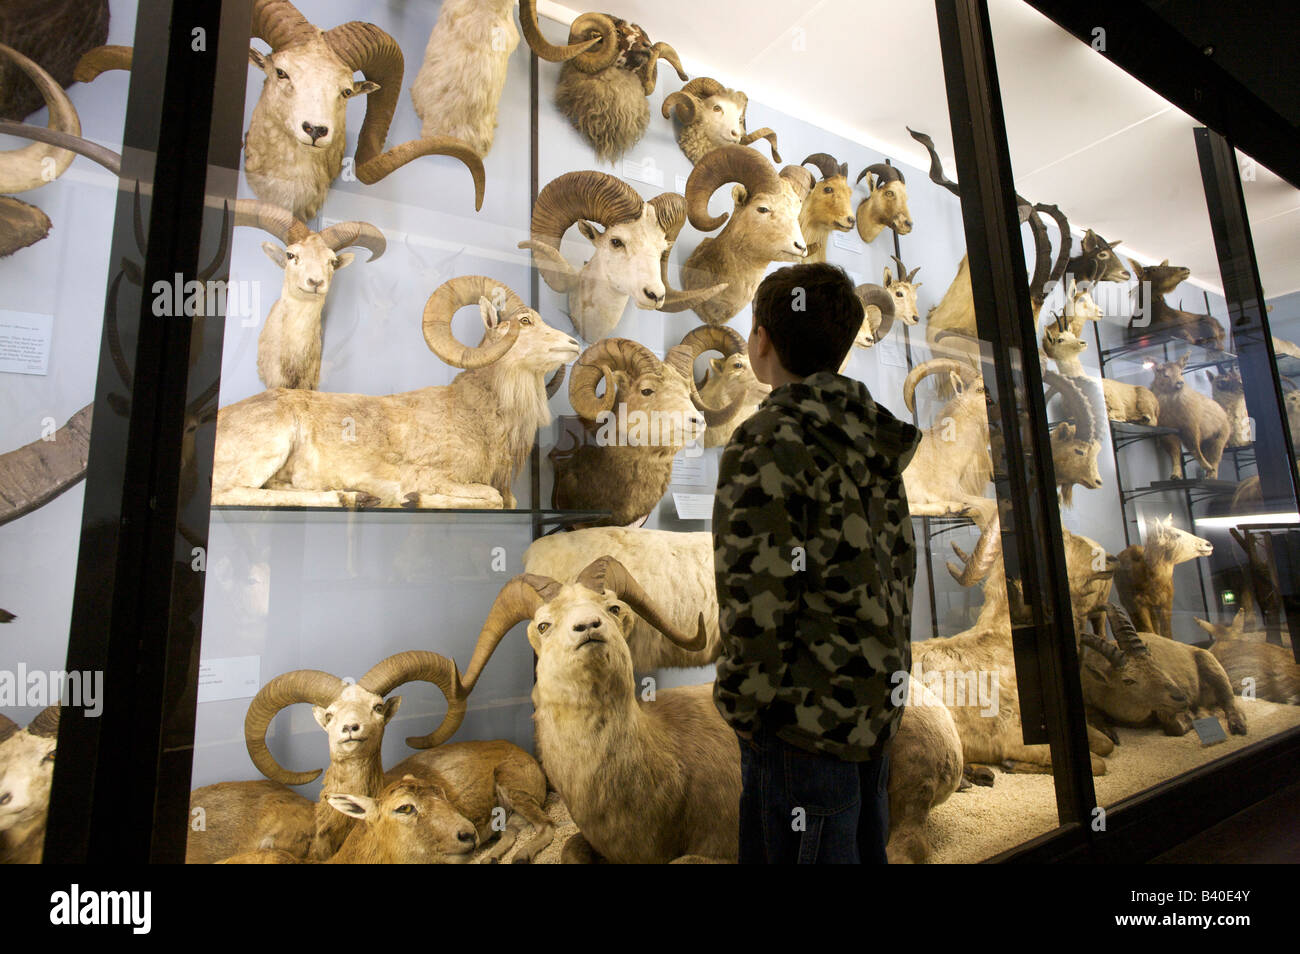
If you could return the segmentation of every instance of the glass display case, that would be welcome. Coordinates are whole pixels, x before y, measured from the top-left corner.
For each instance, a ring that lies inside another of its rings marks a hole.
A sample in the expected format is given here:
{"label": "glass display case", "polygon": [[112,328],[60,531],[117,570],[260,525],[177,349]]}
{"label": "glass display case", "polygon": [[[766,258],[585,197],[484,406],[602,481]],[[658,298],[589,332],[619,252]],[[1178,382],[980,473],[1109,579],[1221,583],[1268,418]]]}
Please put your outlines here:
{"label": "glass display case", "polygon": [[[745,355],[755,286],[784,263],[825,260],[846,270],[866,310],[864,325],[840,370],[924,436],[904,476],[917,555],[909,688],[890,785],[893,862],[978,862],[1048,843],[1107,845],[1107,814],[1211,761],[1240,766],[1263,738],[1295,739],[1295,492],[1294,269],[1285,255],[1259,254],[1259,311],[1250,234],[1295,198],[1293,187],[1243,155],[1239,183],[1224,168],[1225,141],[1019,0],[898,6],[836,3],[736,22],[730,7],[623,0],[599,15],[540,1],[226,0],[174,19],[112,0],[108,34],[95,36],[66,95],[80,113],[80,159],[34,196],[56,225],[50,237],[0,260],[0,368],[9,406],[0,470],[0,603],[6,610],[5,668],[102,674],[99,696],[64,699],[49,816],[46,860],[341,861],[733,860],[739,753],[709,694],[719,647],[711,518],[722,447],[766,396]],[[588,604],[620,648],[582,665],[545,652],[545,629]],[[0,698],[3,772],[28,772],[38,705]],[[44,804],[6,825],[8,860],[30,862]],[[871,71],[847,68],[886,12],[897,31]],[[85,334],[85,313],[105,316],[101,342]],[[88,440],[90,409],[114,422]],[[172,150],[206,143],[184,166]]]}

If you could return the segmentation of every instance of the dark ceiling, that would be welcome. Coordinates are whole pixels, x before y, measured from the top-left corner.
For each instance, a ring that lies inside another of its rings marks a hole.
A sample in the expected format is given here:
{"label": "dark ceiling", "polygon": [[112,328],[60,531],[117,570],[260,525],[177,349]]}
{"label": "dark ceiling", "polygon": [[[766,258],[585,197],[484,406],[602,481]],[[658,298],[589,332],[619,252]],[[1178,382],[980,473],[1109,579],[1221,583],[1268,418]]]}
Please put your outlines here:
{"label": "dark ceiling", "polygon": [[1231,0],[1142,0],[1146,5],[1199,48],[1212,48],[1209,57],[1300,130],[1300,5],[1294,0]]}

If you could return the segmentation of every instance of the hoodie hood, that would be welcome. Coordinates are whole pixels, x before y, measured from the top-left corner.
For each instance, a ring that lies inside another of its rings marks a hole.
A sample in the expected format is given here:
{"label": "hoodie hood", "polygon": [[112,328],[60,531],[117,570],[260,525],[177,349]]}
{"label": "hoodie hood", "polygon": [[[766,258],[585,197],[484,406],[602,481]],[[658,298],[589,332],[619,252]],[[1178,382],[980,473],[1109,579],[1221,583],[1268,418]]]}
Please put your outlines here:
{"label": "hoodie hood", "polygon": [[920,431],[912,424],[899,420],[884,408],[876,405],[864,383],[834,372],[824,371],[774,389],[760,406],[788,410],[801,421],[808,439],[817,443],[842,462],[856,480],[865,481],[868,474],[899,475],[911,459],[920,440]]}

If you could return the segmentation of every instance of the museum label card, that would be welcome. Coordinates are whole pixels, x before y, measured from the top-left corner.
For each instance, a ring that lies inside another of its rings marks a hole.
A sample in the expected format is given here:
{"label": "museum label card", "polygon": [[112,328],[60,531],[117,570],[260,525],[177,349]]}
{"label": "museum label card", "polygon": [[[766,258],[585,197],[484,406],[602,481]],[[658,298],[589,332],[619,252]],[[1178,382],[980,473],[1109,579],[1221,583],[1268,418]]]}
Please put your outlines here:
{"label": "museum label card", "polygon": [[42,375],[47,375],[51,341],[53,316],[4,310],[0,310],[0,372]]}
{"label": "museum label card", "polygon": [[197,701],[200,703],[254,697],[260,688],[260,655],[217,658],[200,660],[200,666]]}
{"label": "museum label card", "polygon": [[698,494],[673,492],[673,498],[678,518],[684,520],[711,520],[713,507],[713,494]]}
{"label": "museum label card", "polygon": [[1211,716],[1193,720],[1192,724],[1199,737],[1203,747],[1226,741],[1227,737],[1217,717]]}

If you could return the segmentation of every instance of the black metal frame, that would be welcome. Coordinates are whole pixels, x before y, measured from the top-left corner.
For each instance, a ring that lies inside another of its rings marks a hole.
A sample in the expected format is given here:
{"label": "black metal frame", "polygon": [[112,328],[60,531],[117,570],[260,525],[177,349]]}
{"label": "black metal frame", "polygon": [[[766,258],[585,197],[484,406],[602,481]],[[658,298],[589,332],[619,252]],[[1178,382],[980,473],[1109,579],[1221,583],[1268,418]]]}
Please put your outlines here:
{"label": "black metal frame", "polygon": [[[190,570],[196,549],[206,546],[213,424],[224,320],[154,317],[144,287],[199,272],[200,248],[218,249],[216,279],[226,275],[230,223],[221,201],[236,195],[251,0],[140,0],[111,262],[136,260],[133,208],[140,200],[147,232],[142,288],[114,277],[107,296],[132,373],[130,401],[122,412],[108,402],[116,374],[104,331],[68,655],[68,669],[104,671],[104,711],[95,721],[70,712],[62,720],[45,855],[47,862],[179,861],[184,856],[204,575]],[[936,0],[980,335],[998,356],[989,390],[997,399],[1005,453],[995,466],[998,500],[1014,504],[1002,517],[1008,576],[1039,595],[1032,624],[1018,629],[1021,704],[1033,711],[1036,680],[1042,720],[1027,719],[1027,731],[1052,743],[1061,828],[996,860],[1142,860],[1300,775],[1300,731],[1280,735],[1113,807],[1105,833],[1085,823],[1094,800],[1077,670],[1039,367],[985,0]],[[1108,31],[1106,57],[1299,187],[1300,149],[1294,129],[1142,4],[1103,0],[1079,6],[1066,0],[1025,0],[1086,43],[1097,25]],[[1254,268],[1239,192],[1206,181],[1209,202],[1231,203],[1228,239]],[[1249,294],[1228,295],[1248,310],[1259,297],[1257,276]],[[1220,177],[1226,173],[1224,145],[1209,147]],[[207,51],[195,50],[194,29],[205,30]],[[1300,560],[1300,545],[1288,540],[1286,558]],[[1293,622],[1300,611],[1293,593],[1287,606]],[[1033,474],[1005,462],[1036,462]]]}

